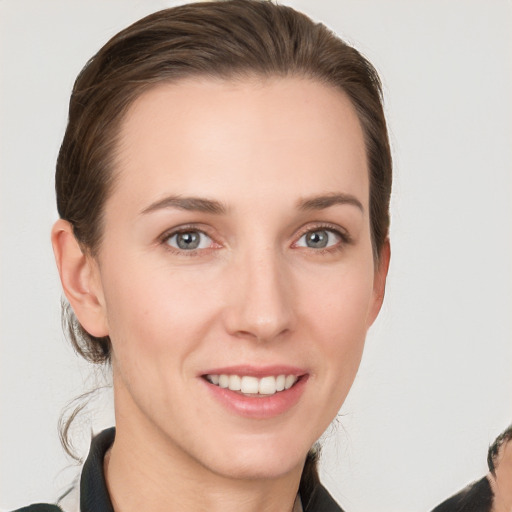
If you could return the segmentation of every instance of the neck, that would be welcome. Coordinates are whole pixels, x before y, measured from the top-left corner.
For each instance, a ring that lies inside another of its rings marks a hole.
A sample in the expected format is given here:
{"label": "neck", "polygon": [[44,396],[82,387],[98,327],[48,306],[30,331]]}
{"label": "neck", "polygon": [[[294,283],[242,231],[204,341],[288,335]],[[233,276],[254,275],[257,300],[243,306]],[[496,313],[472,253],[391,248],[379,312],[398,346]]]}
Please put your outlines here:
{"label": "neck", "polygon": [[292,511],[298,490],[302,469],[302,465],[285,474],[275,478],[259,478],[249,479],[235,478],[215,473],[166,440],[163,435],[158,435],[143,428],[119,424],[119,420],[114,444],[105,458],[105,478],[115,512],[149,511],[156,512],[273,512]]}

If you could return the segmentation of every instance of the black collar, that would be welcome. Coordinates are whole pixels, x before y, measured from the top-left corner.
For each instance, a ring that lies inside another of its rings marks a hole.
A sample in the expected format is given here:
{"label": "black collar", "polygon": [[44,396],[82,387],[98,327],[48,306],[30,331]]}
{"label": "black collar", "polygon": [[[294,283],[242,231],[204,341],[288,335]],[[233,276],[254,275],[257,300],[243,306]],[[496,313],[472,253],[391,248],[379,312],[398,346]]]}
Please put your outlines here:
{"label": "black collar", "polygon": [[103,431],[92,439],[90,451],[83,467],[80,484],[80,508],[81,512],[114,512],[112,504],[107,490],[103,466],[104,457],[107,451],[113,443],[115,436],[115,426]]}

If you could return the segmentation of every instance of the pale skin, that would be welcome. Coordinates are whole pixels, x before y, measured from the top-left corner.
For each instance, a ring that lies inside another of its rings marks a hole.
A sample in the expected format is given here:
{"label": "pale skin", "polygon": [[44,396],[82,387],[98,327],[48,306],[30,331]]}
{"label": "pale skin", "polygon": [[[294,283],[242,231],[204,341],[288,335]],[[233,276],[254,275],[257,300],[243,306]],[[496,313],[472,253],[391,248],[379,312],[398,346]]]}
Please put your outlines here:
{"label": "pale skin", "polygon": [[[235,82],[199,78],[158,86],[135,100],[122,124],[115,171],[116,185],[105,205],[104,236],[95,258],[79,247],[68,223],[60,219],[53,228],[52,240],[64,291],[82,326],[94,336],[111,336],[117,436],[105,465],[107,484],[116,512],[144,511],[277,512],[292,511],[306,454],[339,411],[357,372],[367,331],[381,308],[389,259],[389,245],[386,241],[377,262],[372,248],[369,212],[369,181],[362,130],[351,102],[338,90],[305,78],[249,78]],[[264,367],[287,364],[302,369],[304,388],[297,403],[270,417],[254,418],[238,414],[215,399],[204,376],[210,369],[234,365]],[[183,246],[183,231],[200,241],[194,250]],[[324,246],[313,245],[322,237]]]}

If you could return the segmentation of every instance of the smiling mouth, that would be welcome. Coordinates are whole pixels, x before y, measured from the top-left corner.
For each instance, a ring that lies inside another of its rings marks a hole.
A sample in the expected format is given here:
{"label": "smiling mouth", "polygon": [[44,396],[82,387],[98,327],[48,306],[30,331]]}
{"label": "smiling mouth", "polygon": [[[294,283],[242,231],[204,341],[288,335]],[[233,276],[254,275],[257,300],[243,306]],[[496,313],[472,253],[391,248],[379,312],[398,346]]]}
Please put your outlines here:
{"label": "smiling mouth", "polygon": [[218,374],[207,374],[202,377],[213,385],[236,392],[246,396],[268,396],[285,391],[291,388],[302,378],[296,375],[291,375],[282,374],[274,376],[267,376],[260,378],[254,376]]}

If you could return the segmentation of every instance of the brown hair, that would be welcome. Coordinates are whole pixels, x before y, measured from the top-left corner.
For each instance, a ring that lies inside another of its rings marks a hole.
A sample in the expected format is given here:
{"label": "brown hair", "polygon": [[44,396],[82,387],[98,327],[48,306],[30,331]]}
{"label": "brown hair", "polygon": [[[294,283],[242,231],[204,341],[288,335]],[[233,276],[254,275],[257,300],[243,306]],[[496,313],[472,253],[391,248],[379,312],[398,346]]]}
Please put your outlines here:
{"label": "brown hair", "polygon": [[[57,205],[60,216],[72,224],[76,238],[84,249],[94,255],[101,243],[103,206],[113,185],[113,165],[120,122],[132,102],[146,90],[160,83],[196,76],[236,79],[248,76],[303,76],[336,87],[348,96],[356,110],[364,133],[370,180],[370,217],[373,248],[376,261],[388,234],[391,181],[391,159],[385,119],[383,114],[381,84],[376,70],[359,52],[335,36],[329,29],[289,7],[262,0],[228,0],[189,4],[160,11],[146,17],[117,34],[87,63],[75,82],[70,101],[68,125],[57,161],[56,178]],[[97,363],[110,361],[110,341],[108,337],[96,338],[85,332],[69,307],[65,305],[63,316],[69,336],[77,352],[89,361]]]}

